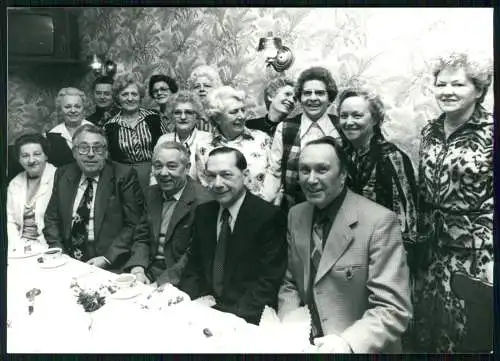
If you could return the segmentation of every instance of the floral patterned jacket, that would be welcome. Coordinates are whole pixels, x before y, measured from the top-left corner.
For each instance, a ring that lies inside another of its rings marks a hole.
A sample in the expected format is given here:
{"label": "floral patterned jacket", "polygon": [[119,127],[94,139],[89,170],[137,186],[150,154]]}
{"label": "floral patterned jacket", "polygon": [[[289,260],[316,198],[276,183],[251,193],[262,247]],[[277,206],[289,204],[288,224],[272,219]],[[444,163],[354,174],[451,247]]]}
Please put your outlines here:
{"label": "floral patterned jacket", "polygon": [[420,216],[418,228],[420,235],[424,236],[431,246],[482,249],[493,245],[493,117],[482,106],[477,106],[469,120],[446,139],[444,131],[444,114],[427,125],[422,131],[419,170],[419,206]]}
{"label": "floral patterned jacket", "polygon": [[263,183],[265,175],[269,165],[268,159],[270,150],[271,138],[265,133],[261,131],[245,128],[242,134],[234,140],[228,140],[214,127],[210,137],[199,140],[195,156],[197,179],[204,187],[208,186],[205,175],[205,166],[207,162],[210,151],[215,148],[222,146],[226,146],[235,148],[242,152],[247,161],[249,174],[245,181],[245,184],[249,191],[258,197],[263,198]]}

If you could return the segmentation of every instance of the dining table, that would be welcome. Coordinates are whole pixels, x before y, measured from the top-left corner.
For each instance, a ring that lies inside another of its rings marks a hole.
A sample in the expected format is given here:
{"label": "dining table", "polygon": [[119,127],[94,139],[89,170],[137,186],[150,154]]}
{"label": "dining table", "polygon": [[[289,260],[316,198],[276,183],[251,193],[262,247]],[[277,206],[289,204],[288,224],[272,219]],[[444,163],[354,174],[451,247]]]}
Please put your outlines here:
{"label": "dining table", "polygon": [[[53,266],[41,263],[40,254],[29,257],[9,257],[7,269],[7,353],[93,353],[97,354],[114,353],[281,353],[310,352],[307,335],[298,336],[294,339],[286,336],[285,330],[291,330],[289,326],[279,324],[278,320],[268,323],[266,327],[248,323],[243,319],[232,314],[218,311],[205,302],[190,299],[188,295],[168,283],[161,289],[140,283],[135,286],[135,291],[126,297],[114,297],[109,288],[119,275],[63,255],[64,260]],[[78,301],[78,289],[98,293],[104,297],[104,305],[93,312],[87,312]]]}

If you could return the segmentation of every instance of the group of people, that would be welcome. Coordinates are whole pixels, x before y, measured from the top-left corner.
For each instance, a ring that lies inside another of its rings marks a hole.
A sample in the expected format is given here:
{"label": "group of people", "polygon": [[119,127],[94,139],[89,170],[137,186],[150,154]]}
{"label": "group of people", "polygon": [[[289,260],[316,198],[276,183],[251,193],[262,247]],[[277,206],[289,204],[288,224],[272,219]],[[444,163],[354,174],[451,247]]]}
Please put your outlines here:
{"label": "group of people", "polygon": [[[418,176],[408,156],[383,136],[384,106],[378,95],[365,89],[349,88],[340,92],[330,71],[320,66],[304,70],[295,81],[282,77],[271,80],[263,93],[268,114],[259,119],[246,119],[245,91],[223,85],[215,70],[205,65],[192,72],[187,90],[179,89],[174,79],[162,74],[150,78],[148,92],[158,105],[157,110],[140,107],[146,88],[131,75],[97,79],[92,88],[97,111],[84,119],[85,93],[75,88],[62,88],[55,101],[63,122],[45,134],[25,134],[14,141],[17,158],[24,170],[9,183],[7,199],[9,249],[23,248],[29,242],[62,248],[69,256],[112,271],[134,273],[139,281],[157,286],[170,282],[194,298],[213,295],[218,310],[235,314],[257,325],[265,305],[274,307],[281,317],[301,306],[309,307],[312,321],[311,341],[323,352],[340,353],[406,352],[401,343],[415,352],[455,352],[467,328],[463,302],[451,291],[450,276],[457,271],[493,283],[493,190],[492,173],[493,117],[481,106],[492,79],[492,69],[478,67],[464,53],[442,58],[433,72],[436,100],[443,113],[422,129]],[[303,112],[293,118],[288,116],[299,102]],[[337,115],[327,111],[337,98]]]}

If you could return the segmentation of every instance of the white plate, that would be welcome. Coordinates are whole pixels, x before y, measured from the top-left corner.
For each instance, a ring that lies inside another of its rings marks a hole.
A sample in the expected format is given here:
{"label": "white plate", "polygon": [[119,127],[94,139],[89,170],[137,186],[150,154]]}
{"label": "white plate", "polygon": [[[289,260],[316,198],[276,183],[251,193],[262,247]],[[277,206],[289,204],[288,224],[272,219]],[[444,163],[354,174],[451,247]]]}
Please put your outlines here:
{"label": "white plate", "polygon": [[39,267],[45,269],[49,269],[56,268],[62,266],[67,263],[68,259],[68,256],[64,255],[60,255],[62,256],[56,260],[49,261],[45,261],[42,263],[38,263]]}
{"label": "white plate", "polygon": [[140,284],[136,284],[135,286],[124,289],[117,290],[116,292],[109,295],[108,297],[112,299],[119,300],[123,300],[130,299],[136,297],[142,293],[144,292],[144,287]]}

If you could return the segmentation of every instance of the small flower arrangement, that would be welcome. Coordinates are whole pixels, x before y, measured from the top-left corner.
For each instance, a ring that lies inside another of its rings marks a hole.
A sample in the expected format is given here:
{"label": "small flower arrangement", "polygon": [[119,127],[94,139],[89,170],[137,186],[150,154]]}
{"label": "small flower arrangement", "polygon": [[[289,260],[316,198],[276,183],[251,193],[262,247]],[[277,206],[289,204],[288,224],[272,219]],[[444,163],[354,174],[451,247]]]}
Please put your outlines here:
{"label": "small flower arrangement", "polygon": [[104,289],[103,288],[107,289],[110,293],[114,293],[116,291],[110,286],[103,286],[98,290],[88,290],[84,289],[80,286],[76,280],[73,280],[70,287],[75,293],[77,299],[77,303],[81,305],[84,308],[85,312],[93,312],[101,308],[105,304],[105,300],[106,296],[100,292]]}

